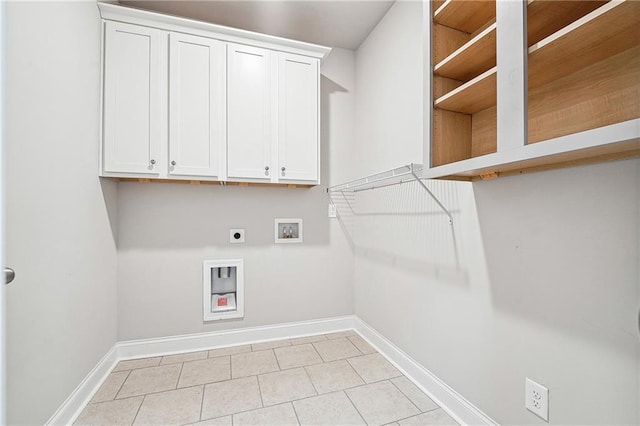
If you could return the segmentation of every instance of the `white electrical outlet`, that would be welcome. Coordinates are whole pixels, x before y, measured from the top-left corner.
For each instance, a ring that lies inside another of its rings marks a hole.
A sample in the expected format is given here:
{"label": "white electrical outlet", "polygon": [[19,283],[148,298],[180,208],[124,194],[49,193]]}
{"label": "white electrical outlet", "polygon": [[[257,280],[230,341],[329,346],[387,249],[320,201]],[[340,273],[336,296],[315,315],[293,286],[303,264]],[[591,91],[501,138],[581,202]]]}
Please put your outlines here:
{"label": "white electrical outlet", "polygon": [[245,230],[243,229],[230,229],[229,238],[230,243],[244,243],[245,241]]}
{"label": "white electrical outlet", "polygon": [[337,210],[335,205],[331,203],[328,206],[328,217],[331,218],[336,218],[337,216]]}
{"label": "white electrical outlet", "polygon": [[525,407],[534,414],[548,422],[549,393],[547,388],[535,382],[528,378],[526,378],[525,387]]}

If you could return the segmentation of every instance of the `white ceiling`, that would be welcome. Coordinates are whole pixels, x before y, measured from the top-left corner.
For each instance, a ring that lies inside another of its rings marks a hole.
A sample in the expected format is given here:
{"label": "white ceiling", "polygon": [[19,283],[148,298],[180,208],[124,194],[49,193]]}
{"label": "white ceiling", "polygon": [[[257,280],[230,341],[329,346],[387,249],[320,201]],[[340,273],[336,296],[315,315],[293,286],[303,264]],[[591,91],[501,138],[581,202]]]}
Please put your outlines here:
{"label": "white ceiling", "polygon": [[121,4],[168,14],[200,20],[222,25],[333,47],[339,47],[353,50],[357,49],[371,31],[393,4],[394,0],[301,0],[295,1],[239,0],[119,0]]}

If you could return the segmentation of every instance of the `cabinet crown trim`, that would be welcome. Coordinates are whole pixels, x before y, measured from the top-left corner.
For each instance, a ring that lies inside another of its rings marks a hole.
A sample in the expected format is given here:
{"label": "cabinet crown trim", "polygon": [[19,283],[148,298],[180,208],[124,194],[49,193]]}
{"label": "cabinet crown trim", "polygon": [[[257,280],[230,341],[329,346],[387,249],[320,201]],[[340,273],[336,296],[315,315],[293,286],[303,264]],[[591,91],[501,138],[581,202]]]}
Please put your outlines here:
{"label": "cabinet crown trim", "polygon": [[331,48],[319,45],[259,33],[210,23],[206,22],[154,12],[109,3],[97,2],[102,19],[146,26],[168,31],[184,32],[186,29],[191,34],[218,39],[224,41],[238,43],[245,43],[250,40],[253,45],[274,50],[299,54],[316,58],[322,60],[330,53]]}

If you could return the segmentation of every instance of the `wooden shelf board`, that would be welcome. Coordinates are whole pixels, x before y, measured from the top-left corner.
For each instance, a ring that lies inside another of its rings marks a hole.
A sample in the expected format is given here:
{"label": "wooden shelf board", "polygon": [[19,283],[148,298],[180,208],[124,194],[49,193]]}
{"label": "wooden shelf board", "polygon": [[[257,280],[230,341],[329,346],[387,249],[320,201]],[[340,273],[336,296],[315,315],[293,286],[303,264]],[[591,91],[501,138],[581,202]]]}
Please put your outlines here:
{"label": "wooden shelf board", "polygon": [[569,134],[600,127],[640,117],[640,46],[623,52],[606,60],[593,64],[563,78],[556,80],[530,91],[528,101],[528,140],[530,144]]}
{"label": "wooden shelf board", "polygon": [[439,76],[433,76],[433,92],[434,100],[439,98],[464,84],[463,82]]}
{"label": "wooden shelf board", "polygon": [[440,8],[445,1],[446,0],[432,0],[432,8],[431,13],[432,11],[432,16],[434,15],[436,11]]}
{"label": "wooden shelf board", "polygon": [[442,109],[469,114],[473,114],[496,105],[496,93],[497,87],[496,83],[497,67],[494,67],[475,78],[439,98],[435,102],[435,107]]}
{"label": "wooden shelf board", "polygon": [[598,8],[607,3],[607,0],[588,0],[584,1],[568,0],[529,0],[527,8],[527,24],[528,42],[527,46],[531,46],[556,32]]}
{"label": "wooden shelf board", "polygon": [[528,60],[529,90],[533,90],[540,86],[573,73],[591,64],[599,62],[607,58],[634,47],[640,45],[640,1],[629,0],[625,1],[619,1],[613,0],[574,22],[568,26],[530,47]]}
{"label": "wooden shelf board", "polygon": [[433,59],[434,63],[440,62],[467,43],[473,38],[470,34],[438,24],[433,25]]}
{"label": "wooden shelf board", "polygon": [[440,62],[434,66],[434,74],[449,78],[463,81],[467,81],[496,66],[496,24],[493,23],[471,40]]}
{"label": "wooden shelf board", "polygon": [[495,1],[488,1],[478,0],[474,1],[466,0],[447,0],[444,4],[437,9],[434,15],[434,22],[452,28],[472,34],[489,21],[495,20],[496,14],[496,6]]}

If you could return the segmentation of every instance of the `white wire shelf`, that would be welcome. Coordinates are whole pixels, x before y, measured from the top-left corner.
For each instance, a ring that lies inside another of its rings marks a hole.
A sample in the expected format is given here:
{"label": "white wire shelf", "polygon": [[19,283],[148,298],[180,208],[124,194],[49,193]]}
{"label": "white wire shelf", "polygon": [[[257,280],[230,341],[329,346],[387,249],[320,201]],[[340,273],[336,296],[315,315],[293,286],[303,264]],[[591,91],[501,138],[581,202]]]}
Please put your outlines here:
{"label": "white wire shelf", "polygon": [[[345,192],[356,192],[381,188],[404,183],[416,181],[429,195],[438,205],[448,217],[451,225],[453,225],[453,217],[449,211],[423,182],[422,174],[423,166],[419,164],[413,164],[406,165],[345,183],[327,188],[328,194],[340,192],[344,195]],[[349,207],[353,210],[349,202]],[[345,196],[345,200],[348,202]]]}
{"label": "white wire shelf", "polygon": [[328,192],[336,192],[351,191],[356,192],[390,186],[421,179],[423,166],[419,164],[410,164],[382,172],[328,188]]}
{"label": "white wire shelf", "polygon": [[[451,227],[451,233],[456,263],[456,269],[459,269],[459,261],[454,228],[453,218],[451,213],[434,194],[424,182],[427,179],[422,177],[423,166],[419,164],[413,164],[406,165],[341,184],[327,188],[327,192],[331,203],[335,206],[333,195],[343,200],[353,215],[357,215],[356,211],[352,203],[355,199],[355,193],[362,191],[392,186],[404,183],[417,182],[434,201],[448,218],[449,224]],[[337,218],[341,218],[339,211]]]}

